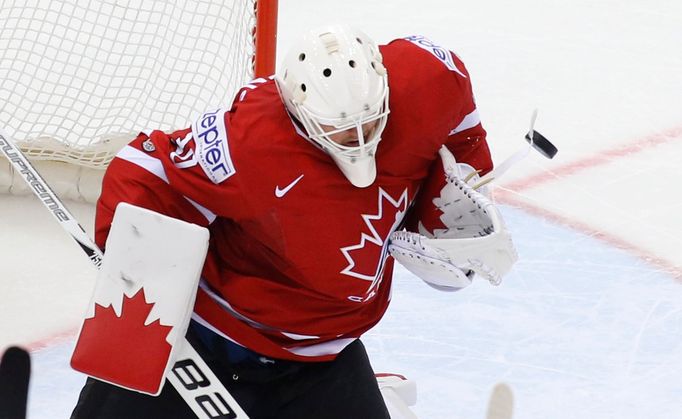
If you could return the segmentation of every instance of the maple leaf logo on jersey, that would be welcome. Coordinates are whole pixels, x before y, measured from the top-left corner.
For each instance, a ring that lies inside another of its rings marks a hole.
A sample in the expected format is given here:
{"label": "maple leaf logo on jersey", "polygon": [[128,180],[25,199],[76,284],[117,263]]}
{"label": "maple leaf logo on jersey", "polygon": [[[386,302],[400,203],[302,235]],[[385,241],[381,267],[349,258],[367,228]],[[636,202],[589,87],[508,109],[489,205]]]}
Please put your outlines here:
{"label": "maple leaf logo on jersey", "polygon": [[94,317],[85,320],[70,363],[74,369],[103,380],[151,394],[158,393],[163,382],[163,376],[172,347],[166,339],[173,327],[161,325],[158,319],[147,325],[144,325],[154,304],[146,301],[144,289],[140,289],[133,297],[123,296],[123,303],[120,317],[116,315],[114,308],[110,305],[106,307],[96,303]]}
{"label": "maple leaf logo on jersey", "polygon": [[349,246],[340,249],[349,264],[340,273],[372,282],[369,288],[368,293],[377,285],[380,279],[387,254],[388,237],[400,224],[408,207],[408,189],[404,190],[397,200],[392,197],[382,188],[378,188],[378,201],[376,214],[362,214],[361,216],[367,228],[361,235],[359,243]]}

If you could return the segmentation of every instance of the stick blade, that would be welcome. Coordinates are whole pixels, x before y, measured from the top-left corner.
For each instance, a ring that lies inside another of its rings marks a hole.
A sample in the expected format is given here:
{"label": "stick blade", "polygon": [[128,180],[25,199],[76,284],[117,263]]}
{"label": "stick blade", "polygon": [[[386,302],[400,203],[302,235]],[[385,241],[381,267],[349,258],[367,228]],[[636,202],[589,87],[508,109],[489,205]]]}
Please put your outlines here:
{"label": "stick blade", "polygon": [[0,418],[5,419],[26,419],[28,389],[30,376],[30,356],[26,350],[16,347],[10,347],[5,352],[0,363]]}
{"label": "stick blade", "polygon": [[493,390],[488,405],[486,419],[512,419],[513,413],[513,394],[510,386],[504,383],[497,383]]}
{"label": "stick blade", "polygon": [[556,155],[558,151],[557,147],[553,144],[544,136],[537,131],[533,129],[533,136],[531,141],[530,132],[526,134],[525,139],[529,142],[531,142],[533,147],[544,156],[551,159]]}

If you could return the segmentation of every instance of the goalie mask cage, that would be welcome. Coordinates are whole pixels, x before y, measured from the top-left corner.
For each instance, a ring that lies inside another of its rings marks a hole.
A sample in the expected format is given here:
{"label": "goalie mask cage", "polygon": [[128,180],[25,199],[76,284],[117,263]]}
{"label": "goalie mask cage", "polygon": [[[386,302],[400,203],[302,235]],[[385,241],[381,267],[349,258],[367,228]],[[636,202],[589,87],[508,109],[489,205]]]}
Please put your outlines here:
{"label": "goalie mask cage", "polygon": [[[136,136],[139,131],[149,129],[174,130],[186,127],[202,112],[210,108],[228,105],[239,87],[255,77],[266,76],[274,73],[277,12],[277,0],[197,0],[175,1],[143,0],[1,0],[0,5],[0,125],[17,144],[61,197],[94,202],[99,195],[104,170],[117,151]],[[0,193],[22,194],[29,191],[20,176],[16,175],[6,159],[0,157]]]}

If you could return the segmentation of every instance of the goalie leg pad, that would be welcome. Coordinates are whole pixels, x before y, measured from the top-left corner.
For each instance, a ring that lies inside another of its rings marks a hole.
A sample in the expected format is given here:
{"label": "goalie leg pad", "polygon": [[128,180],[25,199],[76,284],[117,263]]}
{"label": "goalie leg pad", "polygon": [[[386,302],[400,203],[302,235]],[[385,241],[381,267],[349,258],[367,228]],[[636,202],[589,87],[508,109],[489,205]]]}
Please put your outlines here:
{"label": "goalie leg pad", "polygon": [[417,395],[416,384],[413,380],[409,380],[400,375],[394,374],[376,374],[377,381],[382,395],[389,412],[391,419],[419,419],[409,407],[415,405],[417,400]]}

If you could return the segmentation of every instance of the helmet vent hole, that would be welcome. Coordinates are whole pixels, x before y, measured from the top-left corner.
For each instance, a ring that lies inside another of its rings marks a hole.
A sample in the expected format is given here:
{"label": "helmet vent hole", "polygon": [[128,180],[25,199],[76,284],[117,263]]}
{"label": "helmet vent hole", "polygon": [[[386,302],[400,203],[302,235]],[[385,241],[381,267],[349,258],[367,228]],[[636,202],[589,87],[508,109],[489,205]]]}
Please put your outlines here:
{"label": "helmet vent hole", "polygon": [[326,77],[330,77],[332,73],[331,69],[327,68],[326,67],[323,71],[323,75]]}
{"label": "helmet vent hole", "polygon": [[371,63],[371,67],[374,69],[376,69],[375,63],[373,60]]}
{"label": "helmet vent hole", "polygon": [[302,91],[305,92],[306,90],[307,89],[305,84],[301,84],[301,86],[300,86]]}
{"label": "helmet vent hole", "polygon": [[304,61],[306,57],[305,53],[301,53],[298,58],[300,62],[301,61]]}
{"label": "helmet vent hole", "polygon": [[360,44],[363,44],[363,41],[358,37],[356,37],[356,41]]}
{"label": "helmet vent hole", "polygon": [[354,60],[350,60],[349,63],[348,63],[351,68],[355,68],[356,66],[356,62]]}

